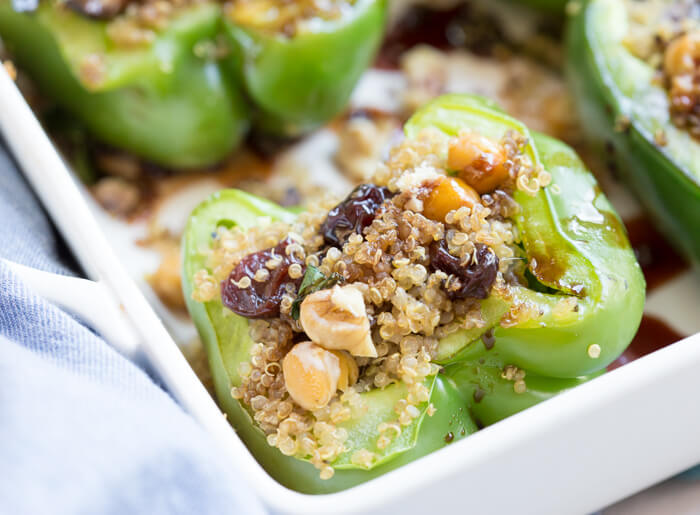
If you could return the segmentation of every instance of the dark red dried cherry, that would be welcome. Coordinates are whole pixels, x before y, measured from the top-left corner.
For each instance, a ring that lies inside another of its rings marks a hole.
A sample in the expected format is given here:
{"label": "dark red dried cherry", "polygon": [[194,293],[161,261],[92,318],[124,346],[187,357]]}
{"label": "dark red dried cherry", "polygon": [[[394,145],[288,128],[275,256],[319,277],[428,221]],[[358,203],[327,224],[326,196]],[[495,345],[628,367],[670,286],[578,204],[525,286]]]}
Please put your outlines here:
{"label": "dark red dried cherry", "polygon": [[485,245],[476,243],[476,260],[470,260],[468,264],[462,264],[461,259],[449,253],[447,244],[444,239],[433,243],[430,247],[430,253],[431,267],[457,277],[456,288],[451,287],[445,291],[452,300],[471,298],[483,299],[488,297],[491,288],[495,280],[499,263],[498,257]]}
{"label": "dark red dried cherry", "polygon": [[[289,266],[295,263],[301,264],[303,269],[303,262],[295,254],[287,255],[286,249],[292,242],[288,237],[275,247],[250,254],[237,264],[229,276],[221,285],[221,294],[223,304],[237,314],[249,318],[267,318],[279,316],[281,299],[286,291],[286,285],[292,283],[298,289],[303,276],[297,279],[291,279],[288,274]],[[255,273],[261,269],[269,270],[269,278],[261,283],[254,280]],[[271,270],[266,267],[266,263],[275,256],[282,257],[281,263],[275,268]],[[244,276],[250,278],[251,284],[246,288],[241,288],[236,285]]]}
{"label": "dark red dried cherry", "polygon": [[362,184],[354,189],[348,197],[330,211],[320,228],[320,232],[323,234],[326,244],[333,246],[340,247],[351,233],[362,233],[363,229],[371,224],[379,207],[386,199],[391,197],[391,193],[387,188],[369,184]]}

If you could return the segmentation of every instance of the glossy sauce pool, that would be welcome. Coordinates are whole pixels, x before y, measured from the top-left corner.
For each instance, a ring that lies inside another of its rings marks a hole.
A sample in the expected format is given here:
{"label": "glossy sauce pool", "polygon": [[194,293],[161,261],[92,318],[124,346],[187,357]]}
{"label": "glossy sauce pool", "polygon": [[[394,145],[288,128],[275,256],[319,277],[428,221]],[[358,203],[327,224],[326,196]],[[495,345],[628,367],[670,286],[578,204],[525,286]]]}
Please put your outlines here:
{"label": "glossy sauce pool", "polygon": [[609,371],[624,365],[640,357],[644,356],[682,339],[683,335],[680,334],[663,321],[652,315],[645,314],[642,319],[639,329],[635,337],[624,353],[606,368]]}
{"label": "glossy sauce pool", "polygon": [[[629,219],[624,222],[631,243],[641,267],[647,284],[647,293],[651,292],[690,269],[689,264],[674,250],[666,239],[654,228],[649,219],[642,215]],[[658,317],[645,313],[635,337],[629,346],[621,356],[608,366],[608,370],[612,370],[632,361],[678,341],[686,336],[680,333]]]}

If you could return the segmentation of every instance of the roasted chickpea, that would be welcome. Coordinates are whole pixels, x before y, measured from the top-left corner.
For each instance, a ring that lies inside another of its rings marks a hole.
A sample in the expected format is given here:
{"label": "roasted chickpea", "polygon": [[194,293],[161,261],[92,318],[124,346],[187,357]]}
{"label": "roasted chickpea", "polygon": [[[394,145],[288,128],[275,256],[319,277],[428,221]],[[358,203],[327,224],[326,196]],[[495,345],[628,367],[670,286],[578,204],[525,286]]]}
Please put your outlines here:
{"label": "roasted chickpea", "polygon": [[[284,357],[282,365],[286,389],[294,401],[303,408],[310,410],[320,409],[328,404],[337,391],[339,380],[342,374],[341,361],[337,355],[309,341],[296,344]],[[348,376],[346,363],[346,380]]]}
{"label": "roasted chickpea", "polygon": [[504,149],[487,138],[472,132],[463,132],[455,139],[451,140],[448,146],[448,154],[447,165],[449,169],[457,172],[459,177],[480,194],[488,193],[494,190],[508,178],[508,170],[505,164],[506,158]]}
{"label": "roasted chickpea", "polygon": [[697,67],[696,63],[700,58],[700,31],[695,31],[684,35],[672,41],[666,50],[664,57],[664,70],[670,76],[683,75],[693,73]]}
{"label": "roasted chickpea", "polygon": [[464,207],[472,208],[481,202],[479,194],[475,190],[460,179],[452,177],[442,177],[435,185],[424,202],[423,214],[430,219],[444,222],[448,212]]}

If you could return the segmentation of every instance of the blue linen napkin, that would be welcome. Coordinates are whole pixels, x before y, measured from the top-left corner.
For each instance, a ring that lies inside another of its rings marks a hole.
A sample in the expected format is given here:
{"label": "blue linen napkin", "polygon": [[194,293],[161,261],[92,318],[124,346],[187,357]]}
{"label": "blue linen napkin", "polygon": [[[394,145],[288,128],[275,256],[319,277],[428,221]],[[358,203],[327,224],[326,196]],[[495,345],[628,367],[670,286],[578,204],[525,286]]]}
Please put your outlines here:
{"label": "blue linen napkin", "polygon": [[[226,461],[205,432],[145,373],[111,349],[101,338],[68,314],[34,294],[0,260],[0,514],[186,514],[263,513],[262,507],[237,475],[234,464]],[[0,257],[54,273],[77,274],[77,268],[39,203],[9,158],[0,139]]]}

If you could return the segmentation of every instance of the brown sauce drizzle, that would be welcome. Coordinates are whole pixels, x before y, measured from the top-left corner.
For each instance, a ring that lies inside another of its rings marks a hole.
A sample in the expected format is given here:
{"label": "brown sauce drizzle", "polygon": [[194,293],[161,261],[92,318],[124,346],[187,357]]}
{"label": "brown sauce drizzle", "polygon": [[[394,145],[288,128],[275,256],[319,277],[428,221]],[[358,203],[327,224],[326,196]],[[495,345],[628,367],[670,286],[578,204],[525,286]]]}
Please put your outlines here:
{"label": "brown sauce drizzle", "polygon": [[[482,341],[486,350],[490,350],[494,347],[495,343],[494,331],[493,327],[484,333],[481,338]],[[475,394],[476,396],[476,391]]]}
{"label": "brown sauce drizzle", "polygon": [[440,50],[465,49],[476,55],[493,57],[501,59],[511,52],[532,54],[555,66],[559,66],[559,57],[551,52],[552,48],[561,37],[562,20],[557,16],[543,16],[537,21],[536,34],[524,42],[509,38],[501,17],[489,11],[477,2],[467,0],[450,9],[439,9],[423,6],[410,6],[388,32],[375,63],[375,67],[386,69],[399,69],[402,54],[415,46],[422,44],[431,46]]}
{"label": "brown sauce drizzle", "polygon": [[[625,222],[630,242],[641,267],[647,283],[647,292],[651,291],[676,277],[689,269],[689,264],[673,249],[669,243],[653,226],[647,216],[641,215]],[[612,370],[678,341],[684,336],[660,319],[652,315],[644,314],[639,328],[632,342],[622,355],[607,367],[608,371]]]}
{"label": "brown sauce drizzle", "polygon": [[634,339],[625,352],[607,367],[608,371],[612,370],[678,341],[684,337],[663,321],[651,315],[645,314],[642,319],[639,329]]}
{"label": "brown sauce drizzle", "polygon": [[455,8],[443,11],[439,11],[423,7],[411,7],[396,23],[386,36],[375,62],[375,67],[385,69],[395,69],[399,68],[402,54],[411,48],[420,44],[426,44],[441,49],[451,48],[447,36],[447,28],[454,18],[459,8]]}
{"label": "brown sauce drizzle", "polygon": [[651,291],[681,274],[689,269],[689,265],[671,246],[668,242],[653,226],[645,216],[639,216],[625,222],[631,244],[644,274],[647,284],[647,291]]}
{"label": "brown sauce drizzle", "polygon": [[408,9],[386,36],[375,63],[375,67],[385,69],[399,69],[402,53],[420,44],[429,45],[441,50],[456,48],[467,48],[479,55],[491,55],[495,45],[504,40],[504,36],[494,17],[484,13],[477,13],[469,3],[463,3],[453,8],[440,10],[422,6],[414,6]]}
{"label": "brown sauce drizzle", "polygon": [[[641,215],[625,222],[631,244],[644,274],[647,284],[647,291],[651,291],[676,277],[689,269],[689,264],[675,251],[664,237],[654,228],[649,219]],[[644,314],[640,326],[634,339],[622,355],[607,367],[609,371],[619,367],[678,341],[684,336],[671,327],[666,322],[648,314]]]}

